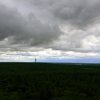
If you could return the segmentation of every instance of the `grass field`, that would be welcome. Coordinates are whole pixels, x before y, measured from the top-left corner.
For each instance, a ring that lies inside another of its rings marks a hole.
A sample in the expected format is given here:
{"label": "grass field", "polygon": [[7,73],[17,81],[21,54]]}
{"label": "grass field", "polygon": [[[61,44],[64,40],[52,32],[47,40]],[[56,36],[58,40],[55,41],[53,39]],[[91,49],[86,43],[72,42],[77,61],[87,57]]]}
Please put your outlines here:
{"label": "grass field", "polygon": [[0,63],[0,100],[100,100],[100,65],[96,65],[82,64],[84,65],[76,64],[54,64],[36,63]]}

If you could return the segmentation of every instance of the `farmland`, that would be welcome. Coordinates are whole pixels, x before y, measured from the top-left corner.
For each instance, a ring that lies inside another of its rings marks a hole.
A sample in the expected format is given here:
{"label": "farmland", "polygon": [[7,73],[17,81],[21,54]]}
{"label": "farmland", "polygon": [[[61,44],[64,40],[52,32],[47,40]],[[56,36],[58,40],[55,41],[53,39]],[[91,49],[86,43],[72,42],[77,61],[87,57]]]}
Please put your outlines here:
{"label": "farmland", "polygon": [[100,100],[100,65],[92,64],[58,64],[40,63],[0,63],[0,100]]}

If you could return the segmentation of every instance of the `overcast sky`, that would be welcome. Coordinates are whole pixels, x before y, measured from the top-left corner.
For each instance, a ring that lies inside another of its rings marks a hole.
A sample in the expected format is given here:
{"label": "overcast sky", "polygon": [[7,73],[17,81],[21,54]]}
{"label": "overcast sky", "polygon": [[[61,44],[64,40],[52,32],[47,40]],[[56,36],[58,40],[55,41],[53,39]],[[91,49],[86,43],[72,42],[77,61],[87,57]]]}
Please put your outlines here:
{"label": "overcast sky", "polygon": [[51,57],[62,58],[66,58],[87,57],[100,57],[100,0],[0,0],[0,60],[3,61],[9,61],[23,59],[25,61],[31,60],[35,57],[40,58]]}

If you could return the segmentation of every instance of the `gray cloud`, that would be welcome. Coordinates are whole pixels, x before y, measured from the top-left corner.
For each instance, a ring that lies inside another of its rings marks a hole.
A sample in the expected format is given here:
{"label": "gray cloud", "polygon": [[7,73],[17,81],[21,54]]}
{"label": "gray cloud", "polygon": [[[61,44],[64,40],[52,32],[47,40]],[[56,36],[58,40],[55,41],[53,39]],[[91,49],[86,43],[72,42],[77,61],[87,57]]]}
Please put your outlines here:
{"label": "gray cloud", "polygon": [[55,19],[62,23],[71,24],[75,26],[81,27],[82,25],[82,27],[90,24],[96,21],[96,17],[97,19],[100,15],[100,1],[98,0],[91,0],[93,1],[89,0],[35,0],[37,1],[33,0],[28,0],[34,4],[32,6],[36,5],[37,7],[41,9],[41,11],[45,11],[43,10],[47,11],[55,17]]}
{"label": "gray cloud", "polygon": [[[0,39],[1,43],[0,44],[0,48],[8,48],[16,50],[20,50],[24,48],[25,46],[28,47],[24,49],[35,47],[40,48],[51,48],[55,50],[77,51],[86,52],[91,52],[96,51],[94,52],[99,52],[100,48],[99,44],[100,42],[98,37],[100,37],[100,28],[99,30],[100,24],[99,26],[100,20],[99,22],[100,14],[100,1],[98,0],[47,0],[7,0],[10,2],[9,3],[5,1],[0,0]],[[93,41],[89,40],[89,38],[93,39]]]}
{"label": "gray cloud", "polygon": [[64,22],[70,24],[71,24],[77,27],[82,28],[86,26],[91,24],[96,21],[96,18],[100,17],[100,1],[98,0],[91,0],[93,1],[89,0],[58,0],[60,1],[59,3],[55,3],[54,8],[55,9],[51,8],[55,17],[59,18],[57,19],[61,21],[61,23]]}
{"label": "gray cloud", "polygon": [[41,19],[37,18],[34,13],[30,13],[26,15],[20,14],[22,13],[18,11],[20,10],[16,8],[16,7],[12,9],[12,8],[5,6],[7,5],[0,4],[0,40],[2,40],[6,38],[13,37],[12,40],[12,44],[19,44],[23,43],[34,46],[35,45],[47,44],[48,43],[51,41],[52,41],[60,35],[60,31],[57,25],[52,23],[49,24],[45,23],[42,22]]}

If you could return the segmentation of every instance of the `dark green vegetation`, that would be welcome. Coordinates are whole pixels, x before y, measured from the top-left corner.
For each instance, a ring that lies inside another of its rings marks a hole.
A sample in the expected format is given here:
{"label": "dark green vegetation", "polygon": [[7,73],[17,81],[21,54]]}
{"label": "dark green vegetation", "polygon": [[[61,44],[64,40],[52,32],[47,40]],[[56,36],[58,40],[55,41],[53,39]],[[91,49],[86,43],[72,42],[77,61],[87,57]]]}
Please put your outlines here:
{"label": "dark green vegetation", "polygon": [[100,100],[100,65],[84,65],[66,64],[51,64],[27,63],[0,63],[0,100]]}

